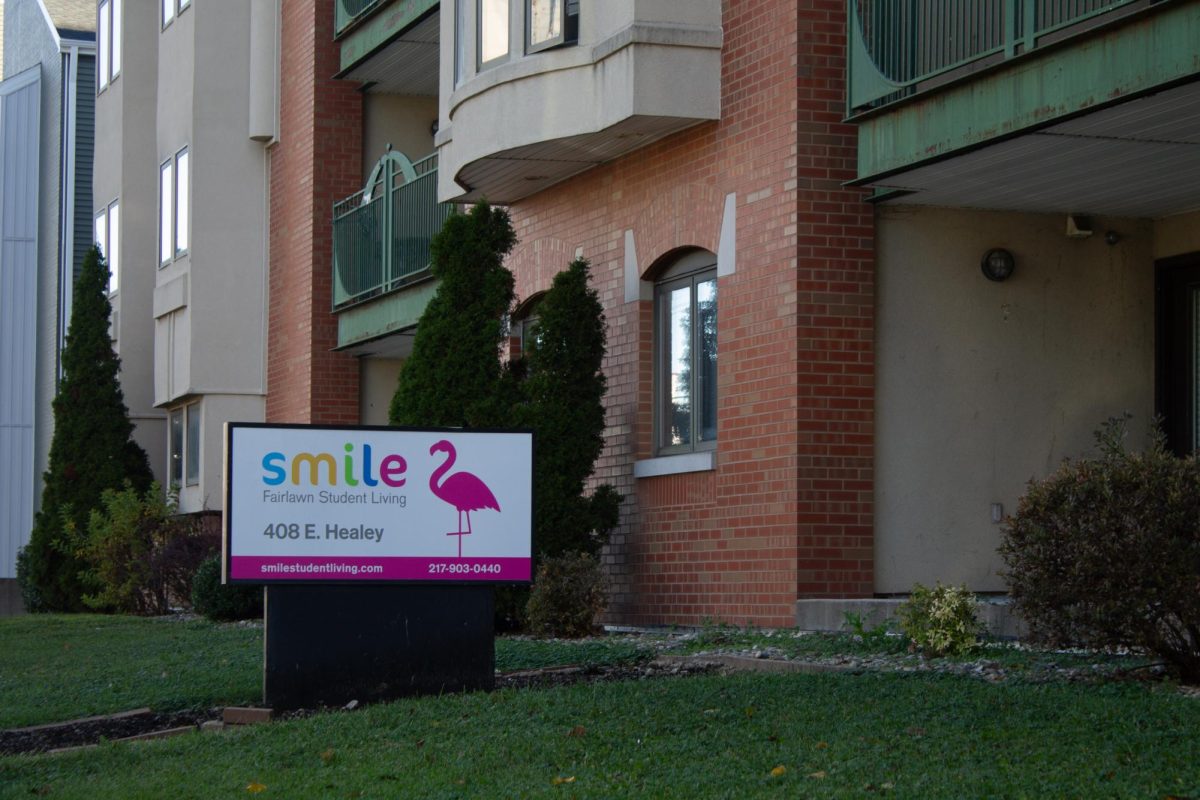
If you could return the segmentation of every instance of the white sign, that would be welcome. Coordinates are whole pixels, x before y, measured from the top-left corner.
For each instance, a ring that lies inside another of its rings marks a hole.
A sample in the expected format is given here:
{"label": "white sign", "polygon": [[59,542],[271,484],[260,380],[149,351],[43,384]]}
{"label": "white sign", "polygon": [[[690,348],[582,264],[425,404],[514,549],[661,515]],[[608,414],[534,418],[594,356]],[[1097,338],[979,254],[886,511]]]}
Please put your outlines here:
{"label": "white sign", "polygon": [[226,427],[224,527],[226,580],[249,583],[334,582],[528,582],[531,578],[532,503],[532,433],[230,423]]}

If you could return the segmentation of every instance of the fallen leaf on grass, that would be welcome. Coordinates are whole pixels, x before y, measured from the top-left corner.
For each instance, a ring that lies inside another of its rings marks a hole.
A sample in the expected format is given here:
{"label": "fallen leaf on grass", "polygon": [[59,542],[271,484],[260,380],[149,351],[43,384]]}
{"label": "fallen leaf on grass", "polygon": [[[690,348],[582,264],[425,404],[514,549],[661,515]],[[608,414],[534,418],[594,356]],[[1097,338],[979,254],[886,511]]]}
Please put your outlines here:
{"label": "fallen leaf on grass", "polygon": [[562,776],[557,776],[552,779],[552,784],[555,785],[569,784],[575,782],[576,779],[575,776],[564,777]]}
{"label": "fallen leaf on grass", "polygon": [[816,779],[823,779],[828,775],[824,770],[808,774],[808,777]]}
{"label": "fallen leaf on grass", "polygon": [[335,750],[333,748],[329,748],[319,754],[323,763],[327,765],[331,763],[335,760],[336,754]]}
{"label": "fallen leaf on grass", "polygon": [[586,731],[585,727],[580,725],[576,725],[568,732],[567,736],[574,738],[580,738],[586,735]]}
{"label": "fallen leaf on grass", "polygon": [[778,765],[772,769],[770,773],[772,777],[780,777],[786,773],[786,767],[782,765]]}
{"label": "fallen leaf on grass", "polygon": [[926,731],[923,727],[915,726],[911,726],[905,729],[905,731],[908,734],[915,737],[920,737],[925,735]]}
{"label": "fallen leaf on grass", "polygon": [[823,741],[818,741],[815,746],[816,749],[827,749],[829,746],[827,742]]}
{"label": "fallen leaf on grass", "polygon": [[263,784],[256,781],[249,783],[246,787],[246,791],[250,793],[257,794],[263,792],[267,787]]}

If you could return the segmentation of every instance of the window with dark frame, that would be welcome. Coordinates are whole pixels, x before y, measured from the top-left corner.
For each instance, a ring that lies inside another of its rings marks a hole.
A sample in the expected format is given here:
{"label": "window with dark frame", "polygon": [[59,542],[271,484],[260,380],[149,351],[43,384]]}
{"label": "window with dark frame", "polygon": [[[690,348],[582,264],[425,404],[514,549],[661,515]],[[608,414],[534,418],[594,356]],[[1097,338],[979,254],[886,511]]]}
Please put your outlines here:
{"label": "window with dark frame", "polygon": [[185,453],[185,480],[187,486],[198,485],[200,481],[200,466],[201,412],[199,403],[194,403],[185,407],[186,416]]}
{"label": "window with dark frame", "polygon": [[164,30],[171,23],[176,16],[180,14],[191,5],[191,0],[161,0],[161,26]]}
{"label": "window with dark frame", "polygon": [[525,4],[526,32],[526,53],[533,53],[578,41],[579,0],[523,0]]}
{"label": "window with dark frame", "polygon": [[183,479],[184,433],[184,413],[182,409],[177,409],[169,412],[169,436],[168,469],[170,486],[175,487],[182,485]]}
{"label": "window with dark frame", "polygon": [[160,266],[164,266],[188,251],[190,240],[190,158],[188,148],[184,147],[160,165]]}
{"label": "window with dark frame", "polygon": [[97,92],[102,91],[120,75],[122,63],[122,0],[102,0],[97,7],[97,62],[96,66]]}
{"label": "window with dark frame", "polygon": [[705,251],[696,251],[681,258],[658,279],[655,288],[655,413],[656,451],[660,456],[714,449],[717,436],[717,281],[715,256]]}
{"label": "window with dark frame", "polygon": [[106,260],[109,268],[109,277],[108,292],[110,296],[117,292],[119,284],[120,254],[120,214],[119,201],[115,200],[106,207],[99,210],[95,217],[95,242]]}

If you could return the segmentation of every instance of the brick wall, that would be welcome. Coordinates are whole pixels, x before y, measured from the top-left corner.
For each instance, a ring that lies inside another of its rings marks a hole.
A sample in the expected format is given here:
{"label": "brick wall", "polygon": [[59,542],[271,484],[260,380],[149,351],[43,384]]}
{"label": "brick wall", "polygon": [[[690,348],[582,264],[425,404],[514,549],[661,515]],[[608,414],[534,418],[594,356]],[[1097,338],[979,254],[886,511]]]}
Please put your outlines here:
{"label": "brick wall", "polygon": [[[511,208],[520,243],[510,260],[522,298],[544,290],[580,245],[593,266],[592,278],[606,310],[609,334],[606,444],[596,478],[614,484],[626,496],[621,524],[604,556],[615,590],[609,618],[626,623],[697,623],[707,618],[767,625],[791,625],[796,597],[870,596],[872,590],[873,352],[873,219],[862,192],[840,186],[855,175],[854,129],[842,123],[845,1],[725,0],[721,119],[683,132],[517,203]],[[632,462],[652,455],[652,303],[624,301],[624,231],[634,231],[639,273],[645,278],[671,250],[693,245],[717,252],[725,195],[737,194],[737,271],[719,280],[719,406],[717,470],[634,480]]]}
{"label": "brick wall", "polygon": [[331,78],[338,70],[338,48],[333,40],[334,0],[283,0],[281,12],[280,139],[271,149],[271,213],[269,300],[267,421],[357,424],[359,416],[358,365],[353,357],[331,351],[337,340],[337,320],[331,312],[332,250],[332,203],[361,189],[362,103],[356,84]]}

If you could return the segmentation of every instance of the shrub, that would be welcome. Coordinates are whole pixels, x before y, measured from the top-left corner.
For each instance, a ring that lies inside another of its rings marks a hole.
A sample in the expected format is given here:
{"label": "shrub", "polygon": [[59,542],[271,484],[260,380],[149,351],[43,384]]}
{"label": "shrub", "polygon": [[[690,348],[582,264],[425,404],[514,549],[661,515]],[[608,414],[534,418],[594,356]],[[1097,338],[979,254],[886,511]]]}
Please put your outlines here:
{"label": "shrub", "polygon": [[601,368],[606,351],[606,322],[598,295],[589,285],[588,261],[578,258],[556,276],[537,309],[538,319],[527,358],[528,374],[524,387],[528,402],[515,409],[516,422],[535,431],[534,483],[535,487],[534,550],[538,556],[558,556],[572,551],[598,553],[618,521],[621,496],[610,484],[597,485],[589,496],[584,490],[604,446],[606,378]]}
{"label": "shrub", "polygon": [[261,617],[263,613],[262,587],[243,585],[227,585],[221,583],[221,563],[219,555],[215,555],[201,562],[195,573],[192,585],[192,604],[195,611],[214,621],[229,621]]}
{"label": "shrub", "polygon": [[[87,565],[82,574],[83,585],[92,591],[81,596],[83,601],[91,609],[141,615],[158,615],[168,613],[173,602],[185,603],[190,599],[192,578],[199,563],[219,547],[219,537],[205,532],[198,518],[177,516],[174,496],[164,498],[156,482],[142,495],[129,486],[120,491],[104,490],[100,509],[92,510],[86,535],[74,534],[80,559]],[[73,530],[74,523],[67,520],[68,531]]]}
{"label": "shrub", "polygon": [[595,617],[605,608],[606,593],[600,564],[589,553],[570,553],[560,556],[545,558],[539,567],[527,607],[528,630],[536,634],[572,638],[586,636],[592,632]]}
{"label": "shrub", "polygon": [[40,509],[36,514],[30,540],[23,554],[22,593],[30,611],[79,611],[85,608],[82,597],[86,590],[80,576],[86,571],[71,534],[87,530],[90,512],[99,506],[105,489],[118,490],[129,481],[139,493],[149,487],[152,477],[145,452],[131,439],[133,429],[118,379],[120,360],[114,351],[110,331],[111,308],[107,292],[108,268],[95,246],[87,254],[75,282],[70,323],[62,358],[63,376],[52,404],[54,424]]}
{"label": "shrub", "polygon": [[962,655],[974,648],[983,629],[975,615],[976,597],[965,587],[942,586],[939,581],[932,590],[919,583],[914,585],[909,600],[899,606],[898,615],[902,630],[917,648],[929,656]]}
{"label": "shrub", "polygon": [[1032,638],[1056,645],[1075,645],[1098,648],[1129,646],[1146,648],[1174,667],[1185,681],[1200,682],[1200,465],[1195,454],[1180,458],[1167,451],[1163,435],[1155,429],[1144,452],[1131,454],[1124,446],[1128,416],[1108,420],[1097,433],[1098,456],[1065,463],[1044,481],[1031,481],[1015,515],[1006,521],[1001,553],[1008,567],[1007,577],[1015,607],[1028,624]]}

